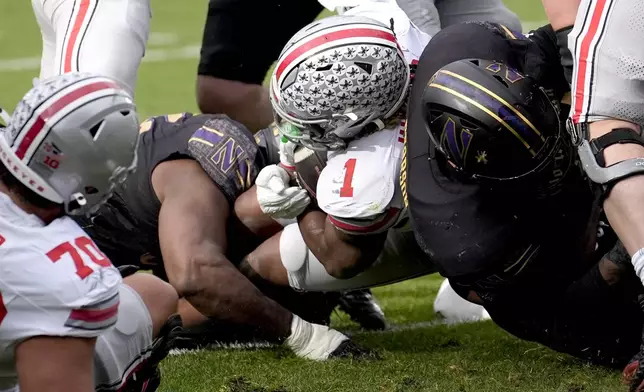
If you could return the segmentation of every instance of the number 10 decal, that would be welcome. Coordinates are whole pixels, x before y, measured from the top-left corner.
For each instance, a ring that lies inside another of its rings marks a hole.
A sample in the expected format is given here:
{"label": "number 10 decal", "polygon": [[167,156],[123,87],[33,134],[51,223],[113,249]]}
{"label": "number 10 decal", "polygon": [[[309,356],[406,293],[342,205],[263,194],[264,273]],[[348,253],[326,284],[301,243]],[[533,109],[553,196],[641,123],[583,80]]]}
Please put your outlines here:
{"label": "number 10 decal", "polygon": [[353,197],[353,192],[352,181],[355,169],[356,163],[356,158],[352,158],[347,160],[344,166],[345,170],[345,174],[342,188],[340,188],[340,197]]}

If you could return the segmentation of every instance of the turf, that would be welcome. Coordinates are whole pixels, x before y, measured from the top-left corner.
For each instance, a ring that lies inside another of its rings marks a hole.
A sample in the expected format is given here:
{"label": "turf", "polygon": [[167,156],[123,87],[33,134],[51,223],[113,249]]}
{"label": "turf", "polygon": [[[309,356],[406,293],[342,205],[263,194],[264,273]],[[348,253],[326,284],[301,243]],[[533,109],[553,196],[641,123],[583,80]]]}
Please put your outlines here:
{"label": "turf", "polygon": [[[185,354],[168,358],[163,364],[164,380],[161,390],[167,392],[203,392],[350,391],[377,391],[406,392],[427,391],[456,392],[583,392],[624,391],[617,372],[592,366],[532,343],[519,341],[488,322],[456,326],[432,325],[434,318],[432,302],[440,283],[439,277],[426,277],[374,290],[394,330],[381,333],[362,333],[342,313],[334,316],[333,325],[352,334],[357,341],[380,351],[382,359],[378,361],[352,361],[346,360],[316,363],[298,359],[282,348],[220,350]],[[206,0],[153,0],[152,36],[148,51],[149,60],[142,64],[137,89],[137,101],[142,117],[157,114],[196,110],[194,91],[198,49],[207,4]],[[40,36],[28,1],[20,0],[0,0],[0,106],[11,109],[31,85],[32,78],[36,76],[40,47]],[[539,0],[513,0],[505,2],[532,28],[545,19]],[[268,33],[272,23],[288,23],[288,21],[269,21],[263,26],[258,26],[258,34]]]}

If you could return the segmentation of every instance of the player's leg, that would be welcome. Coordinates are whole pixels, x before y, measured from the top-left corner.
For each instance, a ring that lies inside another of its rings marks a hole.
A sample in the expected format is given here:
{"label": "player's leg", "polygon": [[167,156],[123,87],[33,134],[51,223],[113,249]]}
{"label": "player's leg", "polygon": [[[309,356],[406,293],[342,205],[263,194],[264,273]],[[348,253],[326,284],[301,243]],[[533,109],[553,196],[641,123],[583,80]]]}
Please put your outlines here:
{"label": "player's leg", "polygon": [[150,274],[140,273],[126,277],[121,288],[118,320],[116,326],[97,340],[95,359],[95,375],[97,391],[103,388],[111,390],[138,391],[142,390],[155,391],[160,381],[160,374],[156,366],[168,353],[173,335],[181,327],[180,319],[170,317],[176,313],[178,297],[176,291],[168,284]]}
{"label": "player's leg", "polygon": [[[45,0],[32,0],[32,7],[41,32],[42,42],[42,50],[40,72],[39,78],[44,79],[56,74],[55,58],[56,54],[56,35],[54,30],[49,21],[50,20],[44,6]],[[46,10],[52,10],[52,7],[48,6]]]}
{"label": "player's leg", "polygon": [[441,26],[444,28],[451,25],[469,21],[487,21],[501,24],[516,32],[521,32],[522,28],[521,24],[517,16],[505,6],[502,0],[479,0],[475,1],[467,0],[436,0],[436,6],[440,18]]}
{"label": "player's leg", "polygon": [[[580,3],[574,29],[568,34],[568,46],[572,52],[574,63],[571,115],[573,122],[579,126],[589,124],[589,140],[596,139],[606,134],[618,135],[614,130],[621,129],[634,131],[634,141],[621,140],[629,144],[610,144],[598,155],[600,159],[599,166],[608,167],[622,161],[629,167],[637,168],[644,156],[644,147],[641,142],[641,126],[644,122],[644,98],[643,92],[644,72],[644,52],[638,43],[644,39],[644,26],[639,22],[644,16],[644,3],[636,0],[591,1],[585,0]],[[634,176],[615,181],[604,205],[610,223],[631,255],[644,247],[644,211],[641,207],[641,201],[644,196],[644,176],[636,171]]]}
{"label": "player's leg", "polygon": [[332,276],[327,272],[323,264],[306,248],[296,223],[287,226],[284,230],[266,241],[246,257],[240,269],[255,282],[265,280],[278,285],[288,285],[296,289],[311,291],[341,291],[358,289],[392,283],[435,272],[434,266],[426,262],[426,257],[415,241],[412,233],[404,233],[392,230],[389,232],[382,252],[376,261],[368,268],[354,277],[347,279],[339,279]]}
{"label": "player's leg", "polygon": [[273,118],[267,90],[261,85],[271,65],[277,58],[282,47],[298,30],[316,17],[322,11],[322,6],[315,0],[283,0],[278,2],[261,0],[210,0],[206,22],[204,29],[197,83],[197,100],[202,113],[224,113],[247,126],[252,132],[267,127]]}
{"label": "player's leg", "polygon": [[628,258],[620,264],[612,261],[614,252],[613,250],[597,264],[593,266],[581,277],[566,287],[545,286],[526,295],[510,294],[492,304],[486,304],[486,308],[494,321],[504,329],[522,339],[535,341],[553,349],[602,365],[618,367],[624,366],[639,349],[642,328],[644,316],[634,298],[641,289],[628,264]]}
{"label": "player's leg", "polygon": [[110,1],[88,0],[63,0],[51,14],[52,25],[56,34],[55,73],[63,73],[77,71],[93,72],[106,75],[122,83],[133,95],[135,88],[138,68],[144,54],[148,36],[150,17],[150,7],[149,0],[116,0]]}
{"label": "player's leg", "polygon": [[397,0],[397,3],[400,7],[408,16],[413,23],[422,31],[431,36],[435,35],[441,28],[441,22],[438,11],[435,4],[435,0]]}

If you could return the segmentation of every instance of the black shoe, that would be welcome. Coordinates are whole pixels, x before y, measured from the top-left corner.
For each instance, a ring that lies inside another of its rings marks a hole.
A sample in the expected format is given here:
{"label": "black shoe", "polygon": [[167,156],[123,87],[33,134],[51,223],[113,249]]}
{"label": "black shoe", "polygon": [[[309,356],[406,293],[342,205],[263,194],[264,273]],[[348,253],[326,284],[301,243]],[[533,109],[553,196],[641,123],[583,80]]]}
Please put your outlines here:
{"label": "black shoe", "polygon": [[352,320],[360,325],[364,330],[383,330],[387,328],[386,319],[384,313],[374,298],[369,289],[362,289],[343,293],[340,299],[339,304],[340,309],[349,315]]}
{"label": "black shoe", "polygon": [[336,359],[343,359],[347,358],[354,359],[366,359],[377,360],[381,359],[380,355],[377,351],[363,347],[354,342],[350,339],[347,339],[340,344],[329,356],[329,359],[333,358]]}

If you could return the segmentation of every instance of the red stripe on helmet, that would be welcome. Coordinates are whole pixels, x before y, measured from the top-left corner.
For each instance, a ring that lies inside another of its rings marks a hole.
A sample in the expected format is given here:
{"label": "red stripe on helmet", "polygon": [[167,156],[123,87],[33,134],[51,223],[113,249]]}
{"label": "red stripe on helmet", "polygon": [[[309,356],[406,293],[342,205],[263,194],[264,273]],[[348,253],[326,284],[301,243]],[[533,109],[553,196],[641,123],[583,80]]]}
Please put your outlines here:
{"label": "red stripe on helmet", "polygon": [[43,129],[48,120],[57,113],[75,101],[87,95],[103,89],[121,89],[116,83],[108,82],[96,82],[78,88],[68,93],[54,102],[47,108],[40,113],[31,127],[26,133],[16,150],[16,155],[19,159],[23,159],[27,151],[33,142],[38,136]]}
{"label": "red stripe on helmet", "polygon": [[296,59],[303,54],[312,49],[323,44],[343,39],[355,37],[366,37],[383,39],[389,41],[394,45],[398,47],[397,41],[393,33],[388,32],[372,28],[350,28],[340,31],[330,32],[310,40],[304,43],[295,49],[288,55],[284,59],[278,66],[276,72],[276,77],[278,81],[285,69]]}

